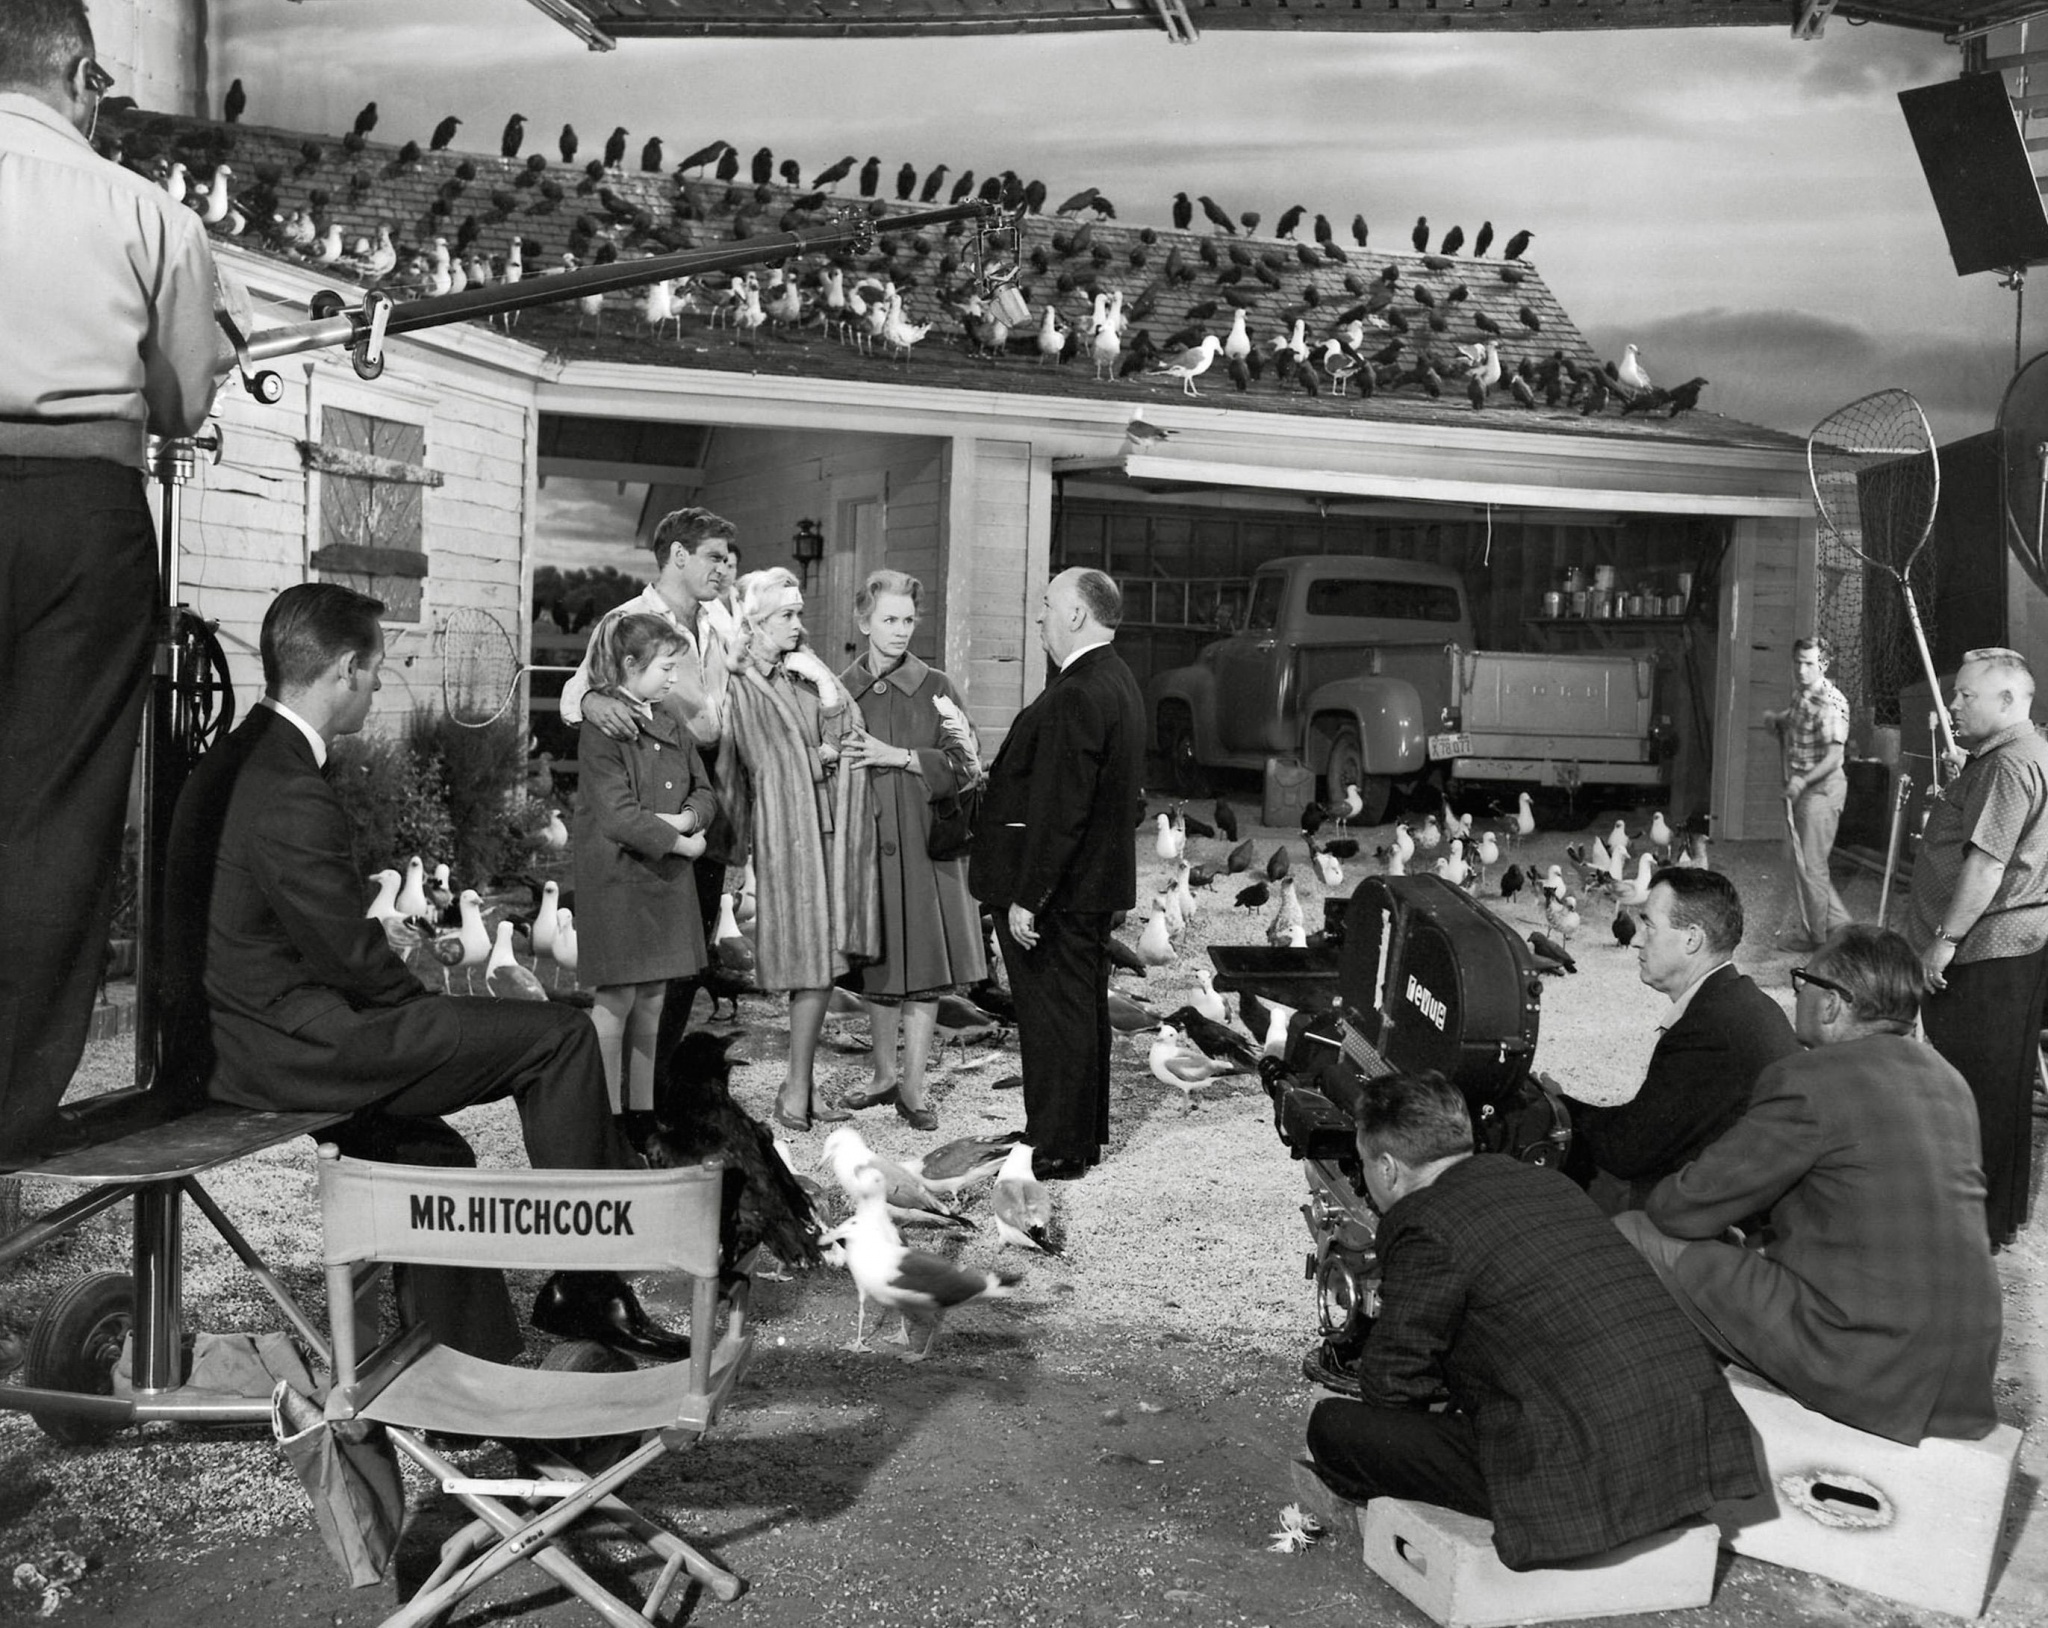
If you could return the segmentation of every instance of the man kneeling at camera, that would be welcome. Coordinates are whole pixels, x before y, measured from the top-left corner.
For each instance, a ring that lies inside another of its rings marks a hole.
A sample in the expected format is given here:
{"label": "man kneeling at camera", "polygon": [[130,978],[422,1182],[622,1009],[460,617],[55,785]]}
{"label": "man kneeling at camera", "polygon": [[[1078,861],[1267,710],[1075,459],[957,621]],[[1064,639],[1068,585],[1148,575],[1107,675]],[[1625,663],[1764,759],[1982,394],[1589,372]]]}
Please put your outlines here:
{"label": "man kneeling at camera", "polygon": [[1391,1495],[1491,1519],[1500,1560],[1518,1571],[1598,1554],[1688,1520],[1717,1501],[1760,1491],[1748,1424],[1704,1344],[1641,1257],[1576,1185],[1557,1172],[1495,1155],[1474,1155],[1472,1126],[1462,1093],[1438,1074],[1389,1075],[1367,1082],[1358,1110],[1357,1149],[1370,1199],[1379,1211],[1380,1307],[1357,1364],[1361,1399],[1327,1398],[1313,1409],[1306,1438],[1316,1471],[1335,1493],[1356,1503]]}

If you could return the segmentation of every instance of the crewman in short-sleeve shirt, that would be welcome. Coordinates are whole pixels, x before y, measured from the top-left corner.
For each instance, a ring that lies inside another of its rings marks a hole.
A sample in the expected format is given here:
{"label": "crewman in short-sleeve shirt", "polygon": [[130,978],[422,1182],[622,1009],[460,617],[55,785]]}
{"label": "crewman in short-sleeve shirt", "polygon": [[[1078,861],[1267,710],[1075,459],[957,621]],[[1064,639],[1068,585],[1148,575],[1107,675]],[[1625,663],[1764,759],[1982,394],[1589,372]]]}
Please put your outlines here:
{"label": "crewman in short-sleeve shirt", "polygon": [[2031,1165],[2031,1111],[2048,966],[2048,746],[2030,717],[2035,682],[2025,657],[2007,648],[1968,651],[1956,676],[1952,711],[1955,733],[1968,754],[1960,772],[1933,802],[1914,869],[1908,937],[1930,981],[1922,1017],[1927,1038],[1967,1080],[1977,1104],[1987,1185],[1987,1223],[1994,1248],[2010,1242],[2026,1218]]}

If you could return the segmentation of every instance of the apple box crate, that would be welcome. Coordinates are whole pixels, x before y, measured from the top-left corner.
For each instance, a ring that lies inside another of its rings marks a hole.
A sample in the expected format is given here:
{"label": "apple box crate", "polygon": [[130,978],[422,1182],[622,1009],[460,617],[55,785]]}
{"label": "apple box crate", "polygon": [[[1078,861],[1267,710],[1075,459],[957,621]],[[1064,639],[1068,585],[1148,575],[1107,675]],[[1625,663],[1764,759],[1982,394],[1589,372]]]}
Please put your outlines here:
{"label": "apple box crate", "polygon": [[1903,1603],[1970,1618],[1982,1612],[2022,1432],[2003,1424],[1978,1441],[1926,1438],[1914,1447],[1853,1429],[1814,1412],[1745,1369],[1729,1369],[1730,1385],[1756,1433],[1764,1490],[1757,1498],[1719,1503],[1709,1513],[1725,1546],[1746,1557],[1816,1574]]}
{"label": "apple box crate", "polygon": [[1517,1571],[1505,1567],[1494,1550],[1491,1522],[1438,1507],[1400,1499],[1378,1498],[1366,1505],[1361,1519],[1366,1565],[1429,1617],[1446,1628],[1495,1628],[1499,1625],[1581,1619],[1703,1606],[1712,1599],[1717,1548],[1713,1526],[1696,1523],[1657,1533],[1604,1554],[1554,1567]]}

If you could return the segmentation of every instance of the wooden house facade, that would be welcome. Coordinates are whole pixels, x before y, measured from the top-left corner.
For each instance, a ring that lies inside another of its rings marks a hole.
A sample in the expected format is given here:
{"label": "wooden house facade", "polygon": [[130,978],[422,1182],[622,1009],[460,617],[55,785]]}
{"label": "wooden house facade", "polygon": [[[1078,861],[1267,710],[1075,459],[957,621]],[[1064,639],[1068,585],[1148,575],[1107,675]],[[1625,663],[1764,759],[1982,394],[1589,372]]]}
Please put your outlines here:
{"label": "wooden house facade", "polygon": [[[387,715],[440,699],[435,630],[455,608],[485,608],[517,634],[530,624],[533,553],[545,479],[581,475],[645,485],[643,537],[668,506],[701,502],[739,523],[745,568],[796,560],[798,522],[823,536],[823,557],[808,567],[812,640],[834,664],[850,658],[853,587],[878,564],[909,571],[926,585],[920,651],[955,674],[989,743],[1044,682],[1034,620],[1048,575],[1067,564],[1097,564],[1119,579],[1131,606],[1121,641],[1142,674],[1185,660],[1228,612],[1235,585],[1263,559],[1297,552],[1372,552],[1444,562],[1465,574],[1483,641],[1503,648],[1653,647],[1669,683],[1659,700],[1682,744],[1671,806],[1712,811],[1722,837],[1770,834],[1780,818],[1776,748],[1760,713],[1784,700],[1792,641],[1814,622],[1813,518],[1798,441],[1702,412],[1626,415],[1579,400],[1467,399],[1454,347],[1494,336],[1506,373],[1541,381],[1545,362],[1590,375],[1599,362],[1532,266],[1033,216],[1011,261],[1034,324],[1051,308],[1078,355],[1053,363],[1024,326],[995,346],[970,304],[974,263],[966,234],[890,229],[917,205],[845,199],[877,217],[872,254],[790,262],[803,316],[789,323],[735,321],[744,282],[678,288],[682,317],[655,327],[636,294],[528,311],[506,332],[469,322],[393,340],[382,378],[364,383],[334,351],[286,360],[284,400],[267,407],[231,382],[220,398],[227,455],[188,491],[184,543],[189,598],[223,625],[253,695],[255,622],[275,589],[320,572],[369,588],[396,608]],[[411,298],[431,276],[435,240],[498,273],[515,242],[529,280],[563,262],[730,241],[813,219],[820,206],[788,189],[581,170],[456,153],[336,152],[320,137],[237,127],[234,168],[257,179],[265,219],[218,249],[272,321],[300,318],[314,291],[372,279],[289,240],[293,213],[339,226],[350,244],[386,229],[402,251],[384,286]],[[1121,295],[1145,332],[1222,331],[1244,309],[1264,376],[1232,382],[1221,359],[1186,392],[1177,378],[1086,356],[1092,301]],[[848,286],[894,286],[918,341],[893,355],[825,306],[824,271]],[[1328,339],[1350,321],[1397,360],[1371,400],[1316,371]],[[1613,573],[1616,615],[1546,614],[1546,595],[1604,565]],[[135,115],[124,133],[167,150],[202,140],[205,126]],[[1275,344],[1299,320],[1311,357],[1292,383],[1279,380]],[[350,450],[383,460],[384,481],[351,476]],[[764,266],[753,298],[778,288]]]}

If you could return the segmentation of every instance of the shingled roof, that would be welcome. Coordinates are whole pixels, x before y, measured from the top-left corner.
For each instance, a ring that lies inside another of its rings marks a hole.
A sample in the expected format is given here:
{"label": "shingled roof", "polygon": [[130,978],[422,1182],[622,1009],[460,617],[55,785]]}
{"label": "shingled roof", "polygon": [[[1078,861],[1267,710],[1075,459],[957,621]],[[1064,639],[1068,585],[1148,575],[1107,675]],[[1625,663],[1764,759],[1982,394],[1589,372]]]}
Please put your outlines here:
{"label": "shingled roof", "polygon": [[[388,228],[401,258],[379,285],[402,299],[425,293],[426,257],[438,235],[454,250],[465,231],[497,263],[518,238],[529,283],[561,267],[572,250],[583,262],[731,243],[737,237],[813,227],[860,210],[877,216],[874,253],[829,257],[852,287],[863,279],[894,284],[910,322],[932,326],[907,360],[864,351],[813,322],[748,334],[710,320],[704,305],[658,336],[641,320],[639,292],[610,294],[597,329],[570,304],[525,310],[514,335],[566,359],[809,377],[871,379],[948,389],[1167,403],[1186,402],[1179,380],[1146,372],[1098,381],[1084,332],[1094,295],[1122,291],[1127,315],[1126,358],[1143,334],[1162,347],[1186,331],[1227,333],[1234,301],[1245,306],[1250,335],[1264,354],[1301,319],[1313,353],[1366,304],[1364,353],[1392,356],[1371,399],[1321,380],[1315,397],[1270,367],[1246,389],[1234,389],[1221,359],[1197,382],[1202,404],[1227,410],[1704,444],[1795,445],[1795,439],[1706,412],[1623,414],[1620,394],[1598,413],[1577,402],[1524,407],[1507,390],[1507,374],[1557,359],[1592,370],[1601,362],[1532,263],[1255,237],[1153,227],[1089,216],[1027,215],[1017,285],[1032,307],[1003,355],[983,354],[961,313],[973,270],[966,228],[892,232],[890,221],[936,207],[835,193],[822,201],[788,186],[592,168],[454,151],[414,153],[373,141],[352,152],[334,136],[132,113],[110,122],[129,163],[146,170],[182,159],[198,184],[223,160],[249,228],[234,241],[245,250],[304,266],[278,228],[296,211],[339,226],[348,245]],[[1467,400],[1455,346],[1483,341],[1492,322],[1504,377],[1480,409]],[[1046,365],[1032,339],[1048,301],[1076,332],[1064,363]],[[785,267],[812,299],[827,256],[811,254]],[[339,285],[367,280],[346,260],[318,268]],[[1425,357],[1445,379],[1437,398],[1413,377]]]}

